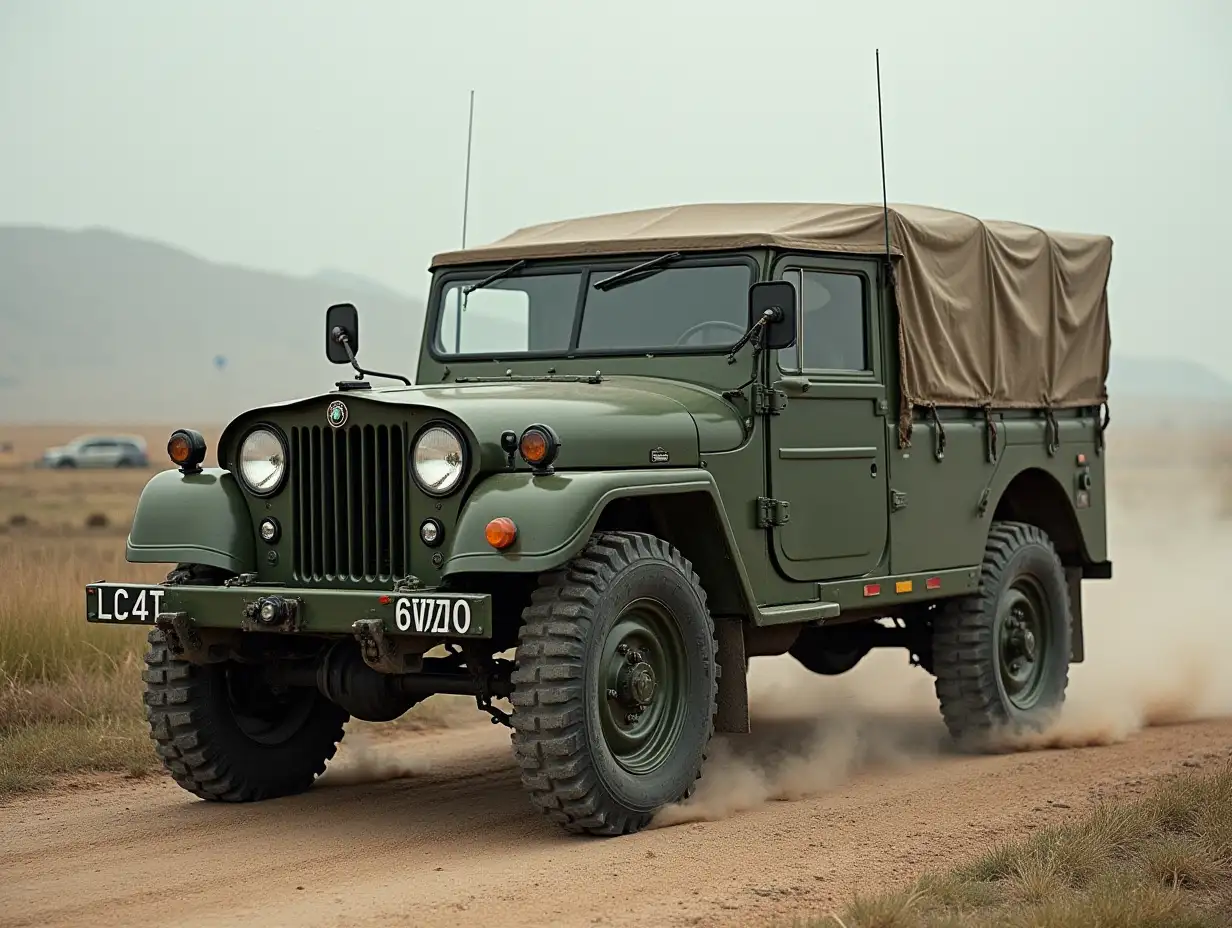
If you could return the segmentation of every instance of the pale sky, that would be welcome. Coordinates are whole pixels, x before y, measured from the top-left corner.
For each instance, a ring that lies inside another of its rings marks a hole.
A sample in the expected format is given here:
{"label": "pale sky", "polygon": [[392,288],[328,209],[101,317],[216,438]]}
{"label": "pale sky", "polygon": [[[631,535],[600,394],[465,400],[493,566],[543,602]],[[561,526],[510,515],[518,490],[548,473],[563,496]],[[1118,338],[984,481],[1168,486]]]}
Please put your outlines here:
{"label": "pale sky", "polygon": [[881,47],[889,198],[1067,230],[1108,233],[1115,239],[1111,307],[1114,352],[1187,356],[1231,377],[1232,309],[1226,286],[1228,216],[1232,207],[1232,5],[1219,0],[978,2],[971,0],[741,3],[703,0],[382,2],[82,0],[0,0],[0,222],[105,227],[174,244],[209,259],[306,275],[326,265],[372,276],[415,296],[424,295],[430,256],[460,244],[468,91],[477,91],[468,243],[489,241],[519,226],[566,216],[692,201],[880,201],[874,49]]}

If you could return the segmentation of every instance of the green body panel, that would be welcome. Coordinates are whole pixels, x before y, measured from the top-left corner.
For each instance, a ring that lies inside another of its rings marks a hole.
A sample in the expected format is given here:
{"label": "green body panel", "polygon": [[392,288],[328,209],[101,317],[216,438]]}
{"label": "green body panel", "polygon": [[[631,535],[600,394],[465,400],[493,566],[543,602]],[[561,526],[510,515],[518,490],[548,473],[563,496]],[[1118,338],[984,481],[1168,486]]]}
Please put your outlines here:
{"label": "green body panel", "polygon": [[[360,590],[319,590],[253,586],[194,586],[122,584],[132,591],[155,591],[161,594],[158,603],[158,613],[183,613],[200,628],[241,629],[290,634],[353,634],[356,620],[378,619],[385,634],[427,638],[460,637],[448,631],[432,632],[430,624],[420,636],[398,626],[399,601],[403,600],[404,614],[410,618],[409,603],[415,599],[432,600],[433,591],[423,590],[407,593]],[[245,612],[269,595],[297,601],[296,619],[290,627],[260,627]],[[467,638],[490,638],[492,634],[492,605],[490,596],[483,594],[451,594],[454,599],[465,599],[469,607],[470,621]],[[131,615],[123,621],[101,617],[97,611],[95,593],[98,586],[115,586],[120,584],[93,584],[86,587],[87,621],[103,624],[153,625],[156,615],[151,609],[143,620]],[[135,597],[129,596],[126,600],[130,605]]]}
{"label": "green body panel", "polygon": [[[538,572],[562,565],[582,549],[605,507],[616,499],[700,493],[716,501],[728,548],[733,549],[732,532],[723,513],[712,475],[699,467],[667,470],[639,470],[560,473],[539,477],[526,473],[496,474],[481,482],[461,513],[451,551],[444,565],[443,576],[466,572]],[[494,517],[511,517],[519,531],[511,548],[498,552],[486,542],[485,527]],[[757,602],[737,551],[731,563],[749,604]]]}
{"label": "green body panel", "polygon": [[[1065,560],[1070,566],[1107,560],[1104,457],[1097,447],[1094,417],[1057,412],[1061,442],[1055,454],[1049,455],[1045,421],[996,413],[998,447],[997,461],[987,461],[987,428],[982,416],[942,415],[947,447],[941,462],[933,454],[936,426],[932,421],[916,424],[911,447],[894,451],[891,462],[891,487],[906,495],[906,505],[891,515],[891,569],[896,573],[957,567],[980,563],[989,526],[1014,479],[1028,472],[1046,473],[1048,480],[1039,480],[1030,493],[1036,513],[1055,510],[1074,526],[1077,545],[1066,551],[1067,537],[1048,527]],[[1077,508],[1078,475],[1086,466],[1092,475],[1088,506]],[[1078,465],[1078,455],[1085,455],[1085,465]],[[1052,500],[1042,494],[1050,489]]]}
{"label": "green body panel", "polygon": [[[463,423],[477,439],[481,470],[503,470],[506,459],[499,440],[503,430],[518,432],[535,423],[548,423],[562,439],[557,469],[633,467],[649,465],[651,449],[667,450],[670,466],[696,466],[699,449],[724,450],[739,445],[744,439],[739,410],[712,390],[653,377],[603,376],[597,384],[565,380],[545,381],[469,382],[350,392],[268,406],[239,417],[226,428],[219,442],[220,463],[227,465],[243,432],[263,419],[282,423],[287,415],[321,409],[313,425],[324,425],[323,411],[328,400],[338,396],[350,406],[352,421],[390,421],[412,415],[421,424],[440,416]],[[514,459],[517,469],[530,470],[520,459]]]}
{"label": "green body panel", "polygon": [[176,470],[163,471],[151,478],[138,499],[126,545],[126,560],[137,563],[199,563],[238,573],[253,570],[256,562],[251,514],[243,492],[232,473],[211,467],[199,474],[185,475]]}
{"label": "green body panel", "polygon": [[810,377],[788,394],[787,406],[770,422],[770,495],[790,503],[790,521],[775,531],[775,556],[782,572],[795,580],[818,580],[864,576],[884,564],[887,548],[886,417],[884,411],[884,387],[878,384],[827,383]]}

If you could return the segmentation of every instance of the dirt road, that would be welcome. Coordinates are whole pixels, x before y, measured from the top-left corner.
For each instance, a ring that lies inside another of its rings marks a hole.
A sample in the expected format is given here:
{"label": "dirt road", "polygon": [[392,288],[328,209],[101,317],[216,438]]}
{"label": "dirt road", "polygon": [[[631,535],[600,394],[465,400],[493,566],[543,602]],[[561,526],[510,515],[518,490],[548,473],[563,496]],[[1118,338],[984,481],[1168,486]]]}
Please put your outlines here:
{"label": "dirt road", "polygon": [[[925,723],[890,717],[879,721],[896,750],[864,758],[846,770],[853,778],[813,798],[765,802],[717,821],[687,822],[618,840],[572,839],[537,817],[520,791],[502,729],[475,727],[380,746],[416,760],[423,772],[385,782],[321,784],[304,796],[244,808],[202,803],[166,783],[112,781],[103,788],[62,793],[0,807],[0,926],[219,925],[366,926],[754,924],[754,917],[836,908],[857,888],[871,889],[979,852],[995,838],[1013,837],[1080,811],[1102,794],[1131,792],[1143,777],[1232,755],[1232,719],[1150,729],[1112,746],[975,758],[923,755],[938,732]],[[790,737],[797,721],[764,724],[759,746]],[[702,811],[709,817],[733,812],[721,804]],[[741,769],[738,755],[724,757],[728,769]]]}

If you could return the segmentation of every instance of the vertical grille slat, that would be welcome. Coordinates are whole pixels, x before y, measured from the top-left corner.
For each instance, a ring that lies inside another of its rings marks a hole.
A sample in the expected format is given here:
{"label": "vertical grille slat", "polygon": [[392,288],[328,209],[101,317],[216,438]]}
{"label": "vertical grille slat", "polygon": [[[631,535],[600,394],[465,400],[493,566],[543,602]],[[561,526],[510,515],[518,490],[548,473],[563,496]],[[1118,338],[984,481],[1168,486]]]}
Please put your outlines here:
{"label": "vertical grille slat", "polygon": [[396,426],[391,429],[390,451],[391,455],[390,465],[391,507],[390,523],[393,530],[391,550],[393,558],[393,576],[401,577],[409,574],[409,562],[407,548],[407,525],[409,514],[405,499],[405,463],[407,459],[407,449],[405,443],[405,429]]}
{"label": "vertical grille slat", "polygon": [[335,540],[336,528],[336,516],[334,500],[332,436],[324,433],[320,426],[312,428],[313,446],[312,459],[314,470],[314,494],[310,504],[315,512],[312,517],[314,528],[313,538],[315,555],[313,562],[313,576],[333,576],[337,569],[337,548]]}
{"label": "vertical grille slat", "polygon": [[353,425],[337,429],[314,426],[291,430],[292,548],[295,579],[310,582],[354,582],[391,581],[405,575],[407,562],[404,478],[404,429],[398,426]]}
{"label": "vertical grille slat", "polygon": [[375,510],[377,517],[377,548],[379,555],[376,570],[376,575],[388,575],[392,568],[391,557],[391,540],[392,512],[389,502],[389,437],[388,430],[379,430],[376,436],[376,450],[375,448],[377,474]]}
{"label": "vertical grille slat", "polygon": [[334,473],[331,485],[334,489],[336,508],[336,549],[337,566],[335,574],[337,578],[350,578],[350,551],[349,504],[350,489],[347,479],[347,463],[346,432],[339,431],[330,433],[334,460]]}

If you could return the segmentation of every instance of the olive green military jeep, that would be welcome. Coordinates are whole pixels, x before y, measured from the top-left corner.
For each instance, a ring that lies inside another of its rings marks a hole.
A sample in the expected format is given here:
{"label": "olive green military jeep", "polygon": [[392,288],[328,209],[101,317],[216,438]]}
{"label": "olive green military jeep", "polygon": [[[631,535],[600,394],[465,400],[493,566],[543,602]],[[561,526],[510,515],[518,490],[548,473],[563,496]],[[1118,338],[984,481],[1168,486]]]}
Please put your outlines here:
{"label": "olive green military jeep", "polygon": [[984,750],[1006,729],[1044,724],[1064,700],[1069,664],[1083,659],[1081,579],[1107,577],[1105,486],[1108,237],[1053,233],[929,208],[795,204],[684,205],[526,227],[493,245],[436,255],[415,383],[361,368],[357,309],[345,303],[326,310],[326,355],[357,372],[328,393],[244,412],[224,429],[212,468],[200,433],[180,429],[167,444],[172,463],[142,490],[127,544],[128,561],[176,564],[162,585],[97,582],[85,589],[88,621],[150,625],[145,700],[158,753],[179,785],[205,799],[248,802],[307,789],[333,755],[347,719],[393,720],[433,693],[465,694],[511,730],[514,754],[531,801],[567,830],[608,835],[632,832],[694,789],[713,733],[749,731],[746,667],[753,656],[789,654],[820,675],[848,672],[874,647],[898,647],[934,678],[942,716],[958,744]]}

